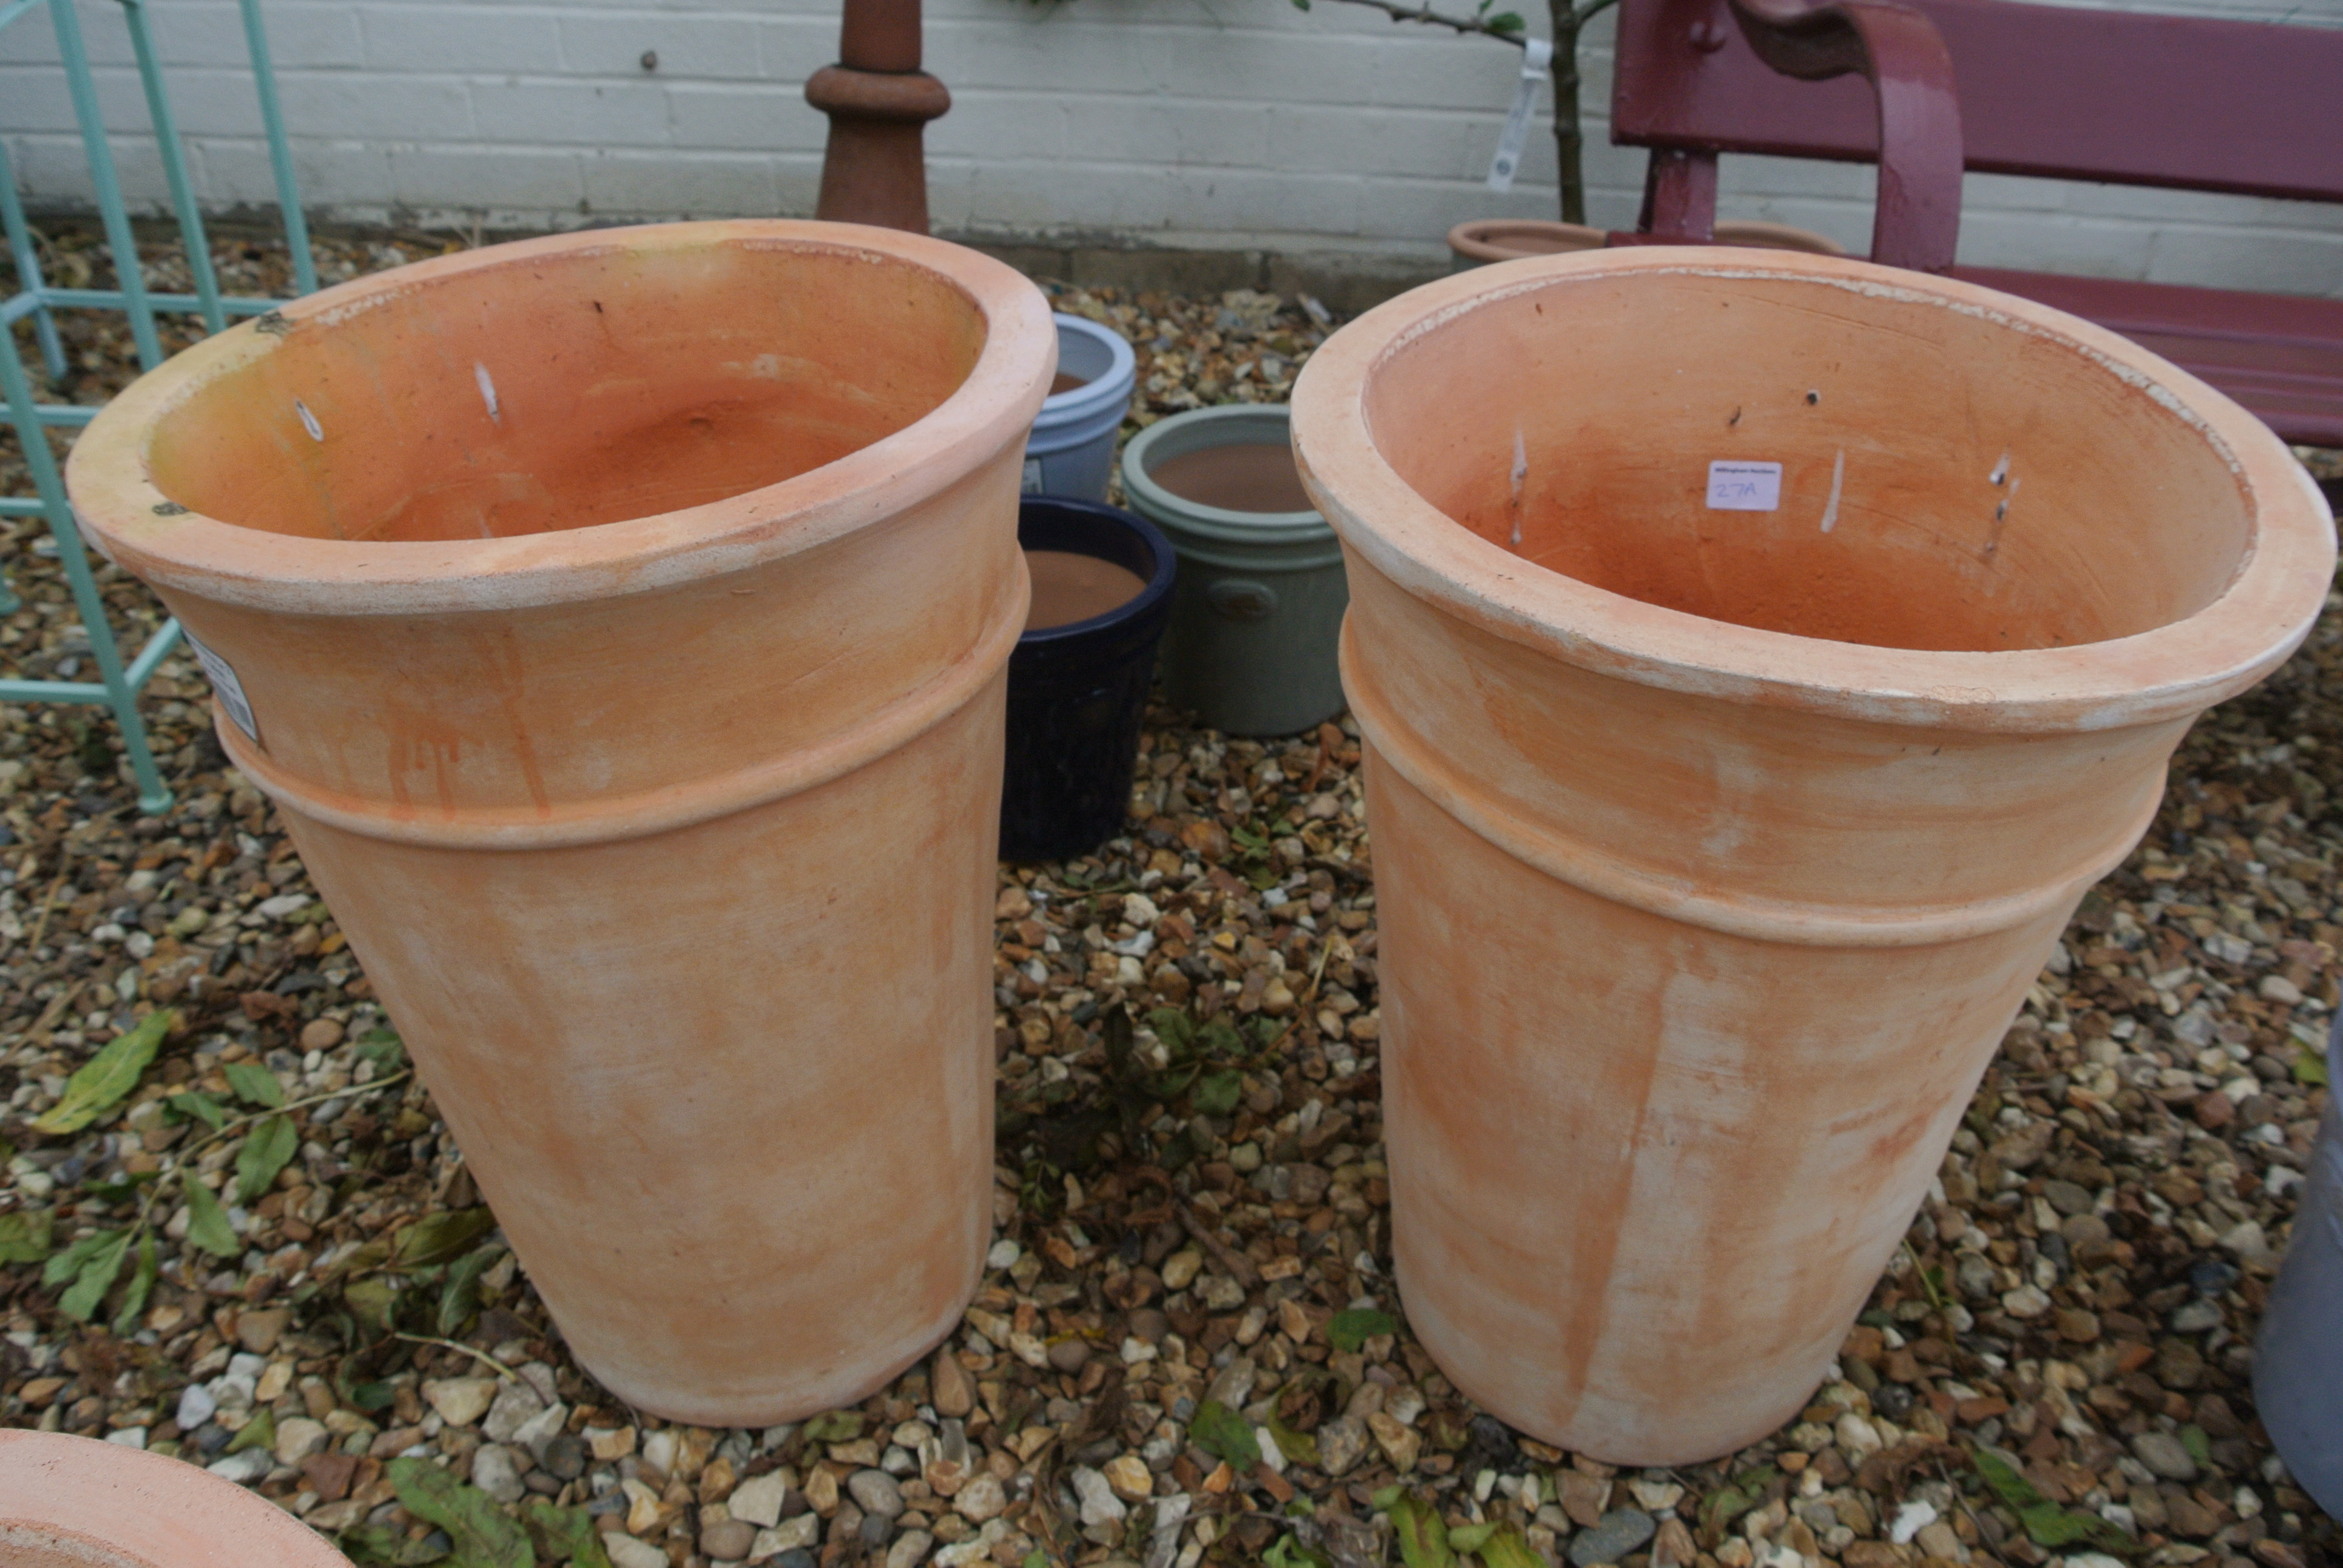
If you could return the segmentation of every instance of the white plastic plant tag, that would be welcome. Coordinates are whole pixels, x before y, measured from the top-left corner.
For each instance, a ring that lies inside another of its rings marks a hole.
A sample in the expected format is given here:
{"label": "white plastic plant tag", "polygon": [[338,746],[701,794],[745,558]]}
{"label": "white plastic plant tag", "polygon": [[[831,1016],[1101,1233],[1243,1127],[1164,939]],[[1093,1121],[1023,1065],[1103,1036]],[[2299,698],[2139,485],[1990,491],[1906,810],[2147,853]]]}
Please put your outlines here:
{"label": "white plastic plant tag", "polygon": [[1706,503],[1709,509],[1771,511],[1778,509],[1783,467],[1779,462],[1746,462],[1714,461],[1709,465]]}
{"label": "white plastic plant tag", "polygon": [[1526,145],[1540,87],[1553,58],[1553,43],[1537,38],[1525,41],[1522,75],[1485,182],[1493,191],[1503,192],[1511,190]]}
{"label": "white plastic plant tag", "polygon": [[256,744],[259,740],[256,719],[240,681],[233,668],[226,661],[183,629],[183,634],[231,719]]}

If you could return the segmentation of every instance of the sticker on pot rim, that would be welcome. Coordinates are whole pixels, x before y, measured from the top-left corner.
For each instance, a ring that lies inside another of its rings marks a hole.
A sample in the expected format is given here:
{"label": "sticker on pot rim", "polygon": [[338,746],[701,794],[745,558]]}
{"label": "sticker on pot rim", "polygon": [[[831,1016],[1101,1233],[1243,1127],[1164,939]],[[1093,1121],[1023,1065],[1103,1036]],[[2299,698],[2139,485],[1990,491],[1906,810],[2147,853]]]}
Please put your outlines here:
{"label": "sticker on pot rim", "polygon": [[1706,504],[1709,509],[1770,511],[1778,510],[1783,467],[1779,462],[1712,461],[1708,468]]}
{"label": "sticker on pot rim", "polygon": [[233,668],[226,660],[204,645],[183,628],[182,632],[230,719],[256,744],[259,740],[255,717],[240,681]]}
{"label": "sticker on pot rim", "polygon": [[1041,458],[1029,457],[1024,459],[1022,473],[1022,489],[1024,493],[1037,494],[1041,491],[1043,481],[1042,467]]}

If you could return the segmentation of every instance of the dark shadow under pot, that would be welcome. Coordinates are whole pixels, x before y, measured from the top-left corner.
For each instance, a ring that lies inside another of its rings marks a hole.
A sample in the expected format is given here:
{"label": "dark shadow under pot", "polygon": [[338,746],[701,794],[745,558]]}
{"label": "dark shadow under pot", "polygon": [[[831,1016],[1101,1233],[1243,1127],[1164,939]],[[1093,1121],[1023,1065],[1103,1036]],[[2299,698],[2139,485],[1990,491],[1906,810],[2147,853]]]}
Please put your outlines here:
{"label": "dark shadow under pot", "polygon": [[1020,506],[1020,540],[1033,578],[1033,608],[1010,662],[1006,754],[1000,854],[1011,860],[1061,859],[1081,856],[1124,829],[1135,760],[1156,655],[1170,614],[1176,560],[1169,542],[1153,525],[1132,514],[1088,500],[1031,495]]}

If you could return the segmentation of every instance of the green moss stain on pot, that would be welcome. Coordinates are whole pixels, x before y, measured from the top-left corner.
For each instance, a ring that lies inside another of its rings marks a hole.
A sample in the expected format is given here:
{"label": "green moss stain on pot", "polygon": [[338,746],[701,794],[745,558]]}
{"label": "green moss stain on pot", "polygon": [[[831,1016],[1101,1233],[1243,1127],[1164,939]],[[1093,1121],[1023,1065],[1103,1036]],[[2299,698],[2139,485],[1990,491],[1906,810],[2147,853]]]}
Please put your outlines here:
{"label": "green moss stain on pot", "polygon": [[[234,764],[268,793],[387,1007],[506,1232],[579,1361],[622,1399],[667,1418],[718,1426],[783,1422],[863,1398],[950,1331],[975,1284],[990,1224],[990,923],[1006,663],[1028,615],[1015,517],[1025,434],[1053,373],[1054,333],[1040,294],[1006,266],[924,236],[818,223],[716,223],[588,233],[464,253],[363,279],[287,306],[277,330],[215,337],[133,386],[92,423],[70,466],[75,505],[102,548],[153,586],[241,694],[220,729]],[[861,1216],[850,1239],[830,1222],[846,1202]]]}
{"label": "green moss stain on pot", "polygon": [[1790,1419],[1823,1373],[1928,1187],[1974,1086],[2083,892],[2128,852],[2159,805],[2167,759],[2196,715],[2268,674],[2308,633],[2335,567],[2333,527],[2307,476],[2262,425],[2186,374],[2088,323],[1972,286],[1835,257],[1648,248],[1565,256],[1451,276],[1362,317],[1312,357],[1294,398],[1295,446],[1309,489],[1343,539],[1353,597],[1341,649],[1346,693],[1363,731],[1375,848],[1395,1268],[1411,1323],[1451,1379],[1493,1412],[1545,1441],[1622,1464],[1675,1464],[1732,1452]]}
{"label": "green moss stain on pot", "polygon": [[1281,406],[1230,405],[1178,414],[1153,425],[1129,442],[1121,462],[1125,491],[1134,509],[1165,531],[1180,558],[1179,581],[1162,661],[1167,696],[1212,727],[1241,736],[1297,733],[1339,712],[1343,703],[1334,649],[1347,597],[1341,551],[1332,531],[1303,493],[1291,455],[1287,410]]}

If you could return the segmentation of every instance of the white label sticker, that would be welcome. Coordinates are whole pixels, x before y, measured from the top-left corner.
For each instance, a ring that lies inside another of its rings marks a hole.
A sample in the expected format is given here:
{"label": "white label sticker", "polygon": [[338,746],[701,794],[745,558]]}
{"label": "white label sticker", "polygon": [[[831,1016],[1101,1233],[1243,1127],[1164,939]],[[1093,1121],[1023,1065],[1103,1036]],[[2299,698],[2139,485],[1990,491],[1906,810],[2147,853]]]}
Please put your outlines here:
{"label": "white label sticker", "polygon": [[1545,39],[1524,40],[1524,57],[1516,94],[1493,156],[1486,183],[1493,191],[1506,192],[1512,188],[1526,144],[1541,84],[1553,59],[1553,44]]}
{"label": "white label sticker", "polygon": [[1709,509],[1770,511],[1778,509],[1783,467],[1779,462],[1745,462],[1714,461],[1709,465],[1706,503]]}
{"label": "white label sticker", "polygon": [[1024,459],[1022,474],[1022,489],[1024,493],[1034,494],[1041,492],[1043,481],[1041,460],[1036,457],[1028,457]]}
{"label": "white label sticker", "polygon": [[229,717],[256,744],[259,739],[255,717],[240,681],[233,668],[226,660],[198,641],[191,633],[186,633],[182,631]]}

